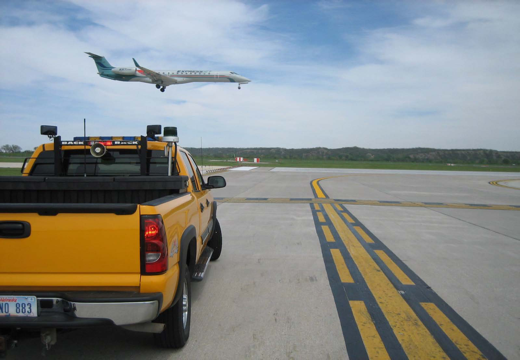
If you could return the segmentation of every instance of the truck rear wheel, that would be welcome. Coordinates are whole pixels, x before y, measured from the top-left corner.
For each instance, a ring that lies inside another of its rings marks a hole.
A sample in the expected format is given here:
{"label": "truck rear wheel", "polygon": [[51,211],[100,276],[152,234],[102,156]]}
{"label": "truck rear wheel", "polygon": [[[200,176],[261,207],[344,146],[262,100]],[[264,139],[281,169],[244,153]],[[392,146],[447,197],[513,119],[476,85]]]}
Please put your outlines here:
{"label": "truck rear wheel", "polygon": [[175,305],[162,313],[156,320],[156,322],[166,324],[165,328],[162,333],[154,334],[154,340],[156,345],[165,348],[182,348],[186,343],[189,337],[191,316],[191,276],[189,267],[186,265],[184,280],[183,278],[182,292],[181,296]]}
{"label": "truck rear wheel", "polygon": [[219,222],[216,218],[216,220],[215,229],[212,237],[209,241],[207,245],[213,249],[213,253],[211,257],[211,261],[217,260],[220,257],[222,249],[222,234]]}

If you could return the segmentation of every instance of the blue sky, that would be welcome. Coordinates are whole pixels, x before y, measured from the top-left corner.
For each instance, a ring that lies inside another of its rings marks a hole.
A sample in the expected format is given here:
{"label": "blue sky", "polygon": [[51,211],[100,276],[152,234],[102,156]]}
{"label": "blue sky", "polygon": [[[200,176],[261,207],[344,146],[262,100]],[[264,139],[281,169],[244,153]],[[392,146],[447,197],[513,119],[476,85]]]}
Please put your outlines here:
{"label": "blue sky", "polygon": [[[178,127],[182,146],[199,146],[201,136],[205,146],[256,147],[339,147],[354,146],[378,148],[426,147],[449,148],[487,148],[520,151],[520,16],[520,3],[511,1],[482,2],[350,1],[131,1],[73,1],[0,1],[0,62],[3,72],[0,88],[0,144],[17,144],[28,150],[46,140],[39,135],[39,124],[56,124],[65,139],[82,134],[82,118],[87,118],[89,135],[139,135],[149,123]],[[194,84],[171,86],[163,94],[147,84],[115,82],[97,77],[95,65],[84,51],[104,55],[114,66],[132,66],[132,56],[143,66],[154,69],[203,69],[235,71],[253,80],[239,91],[233,84]]]}

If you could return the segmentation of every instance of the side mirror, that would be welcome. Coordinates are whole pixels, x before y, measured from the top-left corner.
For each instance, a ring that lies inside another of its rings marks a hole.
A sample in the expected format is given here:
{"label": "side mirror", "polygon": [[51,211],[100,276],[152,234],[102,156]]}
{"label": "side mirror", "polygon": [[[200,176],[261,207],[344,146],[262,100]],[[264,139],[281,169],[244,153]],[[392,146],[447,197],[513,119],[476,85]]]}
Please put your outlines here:
{"label": "side mirror", "polygon": [[223,188],[226,186],[226,181],[224,177],[220,176],[209,176],[205,187],[208,189]]}

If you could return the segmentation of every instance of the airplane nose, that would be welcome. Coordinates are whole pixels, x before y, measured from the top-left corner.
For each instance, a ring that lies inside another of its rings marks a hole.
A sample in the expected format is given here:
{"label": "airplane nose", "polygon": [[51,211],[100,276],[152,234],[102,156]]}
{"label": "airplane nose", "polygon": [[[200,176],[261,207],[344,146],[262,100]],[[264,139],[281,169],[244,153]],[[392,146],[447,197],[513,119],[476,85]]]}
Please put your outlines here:
{"label": "airplane nose", "polygon": [[251,82],[251,80],[245,77],[241,76],[240,77],[240,83],[247,83]]}

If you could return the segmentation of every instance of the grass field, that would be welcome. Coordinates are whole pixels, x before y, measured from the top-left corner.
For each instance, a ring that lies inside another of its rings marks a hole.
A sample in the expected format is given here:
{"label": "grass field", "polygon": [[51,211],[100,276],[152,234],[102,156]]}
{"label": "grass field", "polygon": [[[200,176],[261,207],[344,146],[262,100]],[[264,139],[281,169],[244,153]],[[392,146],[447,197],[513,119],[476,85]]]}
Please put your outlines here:
{"label": "grass field", "polygon": [[[458,164],[454,166],[450,166],[443,164],[396,162],[351,161],[333,160],[271,160],[263,159],[261,163],[244,162],[240,164],[234,161],[226,161],[204,158],[204,165],[213,166],[240,166],[283,167],[314,168],[332,168],[355,169],[383,169],[406,170],[433,170],[456,171],[506,172],[520,172],[520,166],[482,165]],[[20,169],[12,169],[0,168],[0,175],[7,176],[20,175]],[[24,158],[8,156],[0,156],[0,162],[23,162]],[[201,165],[202,161],[200,157],[195,156],[196,163]]]}
{"label": "grass field", "polygon": [[0,168],[0,176],[21,176],[20,169],[14,168]]}
{"label": "grass field", "polygon": [[[458,171],[506,172],[520,172],[520,166],[481,165],[459,164],[453,166],[449,166],[445,164],[441,164],[398,162],[375,162],[369,161],[365,162],[357,161],[329,160],[277,160],[264,160],[263,158],[261,163],[243,162],[239,164],[244,166],[281,167],[316,168],[335,168],[358,169],[384,169],[407,170],[435,170]],[[236,166],[240,163],[233,161],[226,161],[204,158],[204,165],[227,166]],[[201,165],[201,157],[194,156],[197,164]]]}
{"label": "grass field", "polygon": [[[10,156],[2,155],[0,157],[0,162],[18,162],[23,163],[26,157],[14,156]],[[31,155],[27,156],[27,157],[31,157],[29,156]]]}

